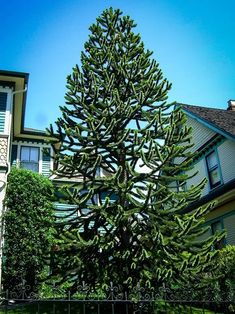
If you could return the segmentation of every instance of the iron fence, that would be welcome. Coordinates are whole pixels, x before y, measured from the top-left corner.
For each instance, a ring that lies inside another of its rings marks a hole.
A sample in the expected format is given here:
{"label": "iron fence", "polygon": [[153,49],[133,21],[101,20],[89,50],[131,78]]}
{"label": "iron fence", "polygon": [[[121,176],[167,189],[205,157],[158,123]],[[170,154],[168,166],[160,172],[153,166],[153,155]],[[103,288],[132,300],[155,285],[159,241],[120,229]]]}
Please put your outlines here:
{"label": "iron fence", "polygon": [[179,288],[175,287],[171,289],[165,285],[154,289],[143,288],[139,285],[127,293],[122,288],[111,283],[101,292],[96,292],[83,281],[81,285],[77,285],[75,294],[68,289],[59,287],[54,283],[51,287],[50,291],[37,293],[33,292],[23,279],[22,283],[15,287],[14,291],[6,291],[1,293],[0,306],[0,314],[7,313],[42,314],[125,314],[146,314],[165,313],[169,314],[186,313],[235,313],[235,293],[234,289],[221,295],[216,292],[214,288],[201,289],[197,289],[187,286]]}

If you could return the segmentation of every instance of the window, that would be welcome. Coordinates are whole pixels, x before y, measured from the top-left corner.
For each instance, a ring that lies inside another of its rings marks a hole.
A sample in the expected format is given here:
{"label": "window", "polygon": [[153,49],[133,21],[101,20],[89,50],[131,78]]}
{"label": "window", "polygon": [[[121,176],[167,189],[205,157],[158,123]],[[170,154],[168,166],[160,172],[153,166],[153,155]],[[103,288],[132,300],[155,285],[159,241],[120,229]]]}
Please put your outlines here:
{"label": "window", "polygon": [[219,166],[219,163],[217,155],[215,151],[212,151],[208,156],[207,154],[206,160],[208,175],[209,179],[210,187],[213,188],[221,184],[221,178]]}
{"label": "window", "polygon": [[25,168],[29,170],[31,170],[35,172],[39,172],[39,148],[35,147],[22,146],[21,148],[21,152],[20,163],[21,168]]}
{"label": "window", "polygon": [[[219,220],[215,221],[215,222],[211,224],[211,230],[213,235],[217,232],[215,231],[219,231],[223,230],[223,228],[222,221],[220,220]],[[222,249],[224,246],[224,238],[220,239],[222,240],[217,241],[215,245],[215,249]]]}
{"label": "window", "polygon": [[185,181],[183,182],[177,181],[177,192],[185,192],[186,190],[186,182]]}

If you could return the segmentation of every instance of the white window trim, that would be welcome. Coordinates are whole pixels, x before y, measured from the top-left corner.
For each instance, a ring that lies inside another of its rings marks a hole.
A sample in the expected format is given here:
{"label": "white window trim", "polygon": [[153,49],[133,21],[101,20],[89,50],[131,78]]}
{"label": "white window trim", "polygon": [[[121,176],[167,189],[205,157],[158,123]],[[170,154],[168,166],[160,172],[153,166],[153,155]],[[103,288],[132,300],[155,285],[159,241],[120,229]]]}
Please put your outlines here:
{"label": "white window trim", "polygon": [[[43,148],[50,148],[51,150],[51,146],[47,145],[45,145],[37,143],[31,143],[17,142],[13,142],[12,145],[17,145],[17,155],[16,164],[18,165],[20,164],[21,148],[22,146],[27,147],[32,147],[39,148],[39,174],[42,174],[42,152]],[[51,160],[50,165],[51,166],[50,170],[52,170],[53,164],[53,160]]]}

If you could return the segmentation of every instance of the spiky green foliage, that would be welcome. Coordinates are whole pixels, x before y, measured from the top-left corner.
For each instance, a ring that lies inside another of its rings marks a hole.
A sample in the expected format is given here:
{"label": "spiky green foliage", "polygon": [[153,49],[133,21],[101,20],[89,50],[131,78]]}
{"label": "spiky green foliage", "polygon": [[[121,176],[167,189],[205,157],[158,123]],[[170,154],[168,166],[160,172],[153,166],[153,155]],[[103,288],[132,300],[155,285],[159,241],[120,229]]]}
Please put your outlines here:
{"label": "spiky green foliage", "polygon": [[6,210],[3,217],[4,225],[3,270],[3,283],[4,289],[10,292],[17,291],[17,285],[22,284],[24,279],[25,284],[30,286],[26,293],[37,291],[40,275],[48,262],[53,239],[53,206],[51,201],[53,194],[53,187],[49,179],[31,171],[24,169],[19,169],[13,168],[8,177],[8,183],[6,191],[5,202]]}
{"label": "spiky green foliage", "polygon": [[[182,112],[166,102],[171,85],[163,76],[158,64],[151,56],[152,52],[145,49],[139,34],[132,32],[136,24],[127,16],[123,16],[121,11],[109,9],[104,11],[94,24],[90,27],[91,34],[81,55],[81,66],[75,66],[72,73],[67,79],[66,107],[61,107],[62,117],[56,122],[57,130],[50,128],[49,133],[61,141],[61,146],[55,150],[58,165],[57,176],[77,179],[77,183],[70,184],[67,188],[67,202],[77,205],[78,218],[70,212],[58,231],[59,239],[53,272],[63,281],[69,280],[75,288],[76,282],[84,280],[94,286],[100,285],[104,287],[108,282],[112,281],[127,288],[136,285],[139,281],[142,285],[153,286],[166,282],[183,280],[186,273],[193,275],[206,269],[213,254],[211,250],[213,239],[211,238],[203,242],[194,242],[197,235],[204,233],[200,226],[207,208],[201,208],[194,212],[182,215],[182,211],[192,202],[199,199],[205,181],[187,191],[177,192],[172,186],[173,181],[183,183],[187,178],[185,171],[189,169],[193,156],[190,152],[190,129],[185,126],[185,117]],[[181,158],[182,163],[176,164],[176,158]]]}

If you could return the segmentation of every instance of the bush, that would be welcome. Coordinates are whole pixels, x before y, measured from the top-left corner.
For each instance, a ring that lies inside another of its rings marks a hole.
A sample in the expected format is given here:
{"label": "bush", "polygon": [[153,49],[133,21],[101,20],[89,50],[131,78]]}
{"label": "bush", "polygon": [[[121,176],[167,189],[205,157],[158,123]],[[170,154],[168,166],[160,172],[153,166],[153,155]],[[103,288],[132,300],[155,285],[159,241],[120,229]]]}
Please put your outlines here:
{"label": "bush", "polygon": [[25,283],[31,287],[31,291],[37,290],[37,283],[48,259],[53,239],[53,206],[51,201],[54,192],[52,184],[49,179],[31,171],[23,169],[19,169],[13,168],[8,177],[8,183],[6,192],[5,203],[6,210],[3,219],[5,225],[3,254],[4,258],[3,269],[3,284],[5,290],[16,291],[16,286],[25,280]]}
{"label": "bush", "polygon": [[218,257],[215,262],[218,266],[216,272],[217,277],[218,275],[218,282],[220,290],[220,294],[223,300],[226,300],[235,299],[235,250],[235,246],[229,245],[228,245],[220,251]]}

